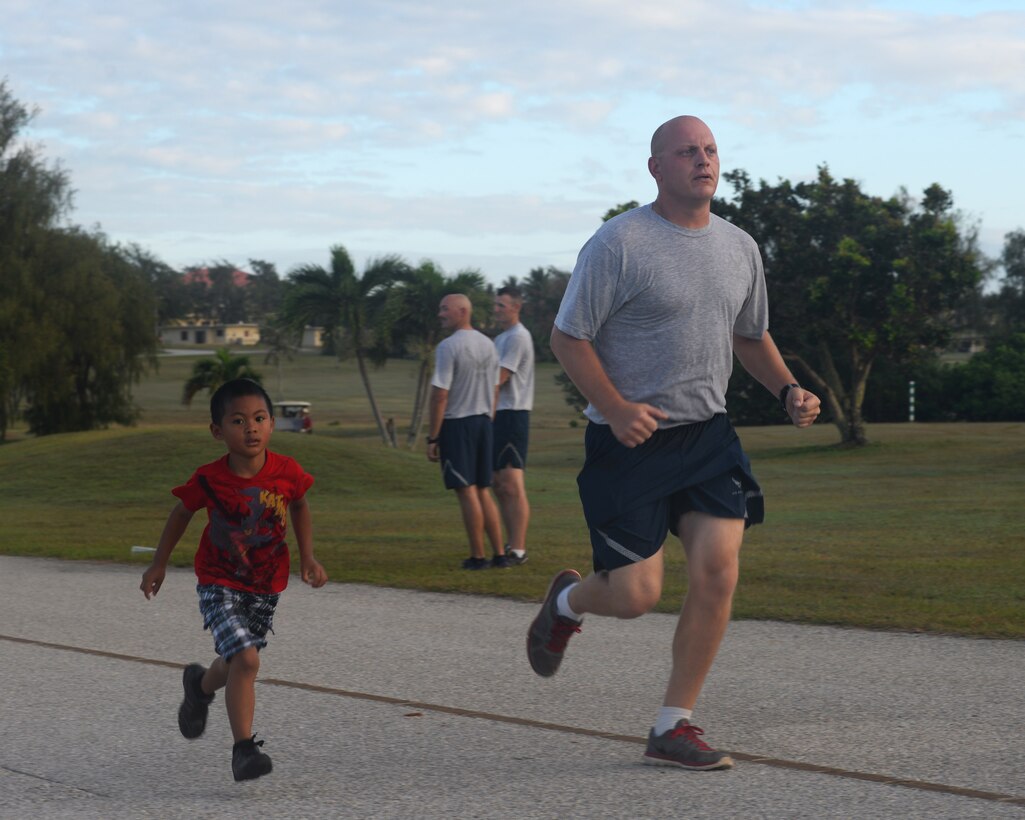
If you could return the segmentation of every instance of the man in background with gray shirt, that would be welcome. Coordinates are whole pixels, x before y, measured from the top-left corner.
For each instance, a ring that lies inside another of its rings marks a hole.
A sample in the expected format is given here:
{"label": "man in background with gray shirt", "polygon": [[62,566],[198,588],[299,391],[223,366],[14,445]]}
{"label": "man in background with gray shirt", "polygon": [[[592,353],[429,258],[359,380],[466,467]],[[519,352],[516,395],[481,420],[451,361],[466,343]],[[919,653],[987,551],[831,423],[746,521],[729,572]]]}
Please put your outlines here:
{"label": "man in background with gray shirt", "polygon": [[[473,570],[508,566],[501,537],[501,526],[497,508],[488,490],[492,482],[492,430],[491,413],[498,376],[498,358],[493,342],[471,326],[472,304],[464,294],[448,294],[441,300],[438,316],[443,328],[452,333],[438,345],[430,399],[430,426],[427,441],[427,459],[441,463],[444,486],[456,492],[469,542],[471,556],[462,563],[463,568]],[[485,532],[492,545],[494,556],[490,563],[484,553]]]}
{"label": "man in background with gray shirt", "polygon": [[508,536],[506,555],[510,564],[523,564],[527,559],[525,539],[530,513],[524,478],[527,458],[530,416],[534,395],[534,366],[535,362],[533,337],[519,320],[523,301],[519,288],[505,285],[497,291],[493,314],[502,332],[493,340],[499,356],[499,379],[496,395],[494,423],[494,488]]}
{"label": "man in background with gray shirt", "polygon": [[670,530],[680,538],[687,558],[688,588],[672,645],[672,665],[664,700],[649,736],[644,763],[695,770],[730,768],[732,758],[706,744],[690,716],[727,626],[739,570],[739,555],[745,527],[762,521],[762,494],[725,412],[725,395],[734,353],[744,367],[778,399],[795,427],[809,427],[819,413],[819,398],[797,385],[768,332],[768,308],[760,254],[753,238],[710,212],[719,177],[719,158],[712,131],[697,117],[677,117],[661,125],[653,135],[648,168],[659,190],[655,202],[620,215],[604,224],[582,249],[555,322],[551,348],[587,401],[586,462],[577,480],[592,545],[594,573],[583,580],[575,570],[565,570],[554,577],[541,610],[528,632],[528,657],[536,674],[549,677],[558,670],[568,639],[581,628],[584,613],[633,619],[651,610],[660,599],[663,580],[663,543]]}

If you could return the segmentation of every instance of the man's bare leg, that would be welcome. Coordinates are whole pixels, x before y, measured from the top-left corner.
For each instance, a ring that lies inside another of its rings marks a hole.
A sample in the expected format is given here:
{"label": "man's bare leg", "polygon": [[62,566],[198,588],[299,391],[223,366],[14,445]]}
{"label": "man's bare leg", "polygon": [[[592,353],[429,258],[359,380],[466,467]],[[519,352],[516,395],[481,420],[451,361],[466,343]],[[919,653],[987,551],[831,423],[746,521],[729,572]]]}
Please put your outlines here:
{"label": "man's bare leg", "polygon": [[468,537],[471,556],[475,558],[484,558],[484,524],[485,520],[478,488],[474,485],[462,487],[455,490],[459,503],[465,529]]}
{"label": "man's bare leg", "polygon": [[626,619],[639,617],[652,609],[657,603],[661,595],[664,570],[662,547],[655,554],[646,560],[624,566],[608,572],[599,572],[588,576],[570,590],[567,601],[571,609],[579,615],[589,613]]}
{"label": "man's bare leg", "polygon": [[688,709],[693,708],[717,653],[730,619],[733,596],[739,575],[739,555],[744,533],[744,520],[717,518],[703,513],[691,512],[681,516],[679,530],[687,558],[689,584],[673,640],[673,663],[663,705]]}
{"label": "man's bare leg", "polygon": [[[488,487],[477,487],[482,516],[482,526],[490,542],[495,555],[504,555],[505,551],[503,543],[500,517],[498,509]],[[483,553],[483,543],[481,548]]]}
{"label": "man's bare leg", "polygon": [[501,516],[508,535],[508,546],[515,550],[526,550],[526,535],[530,514],[530,508],[525,488],[524,470],[513,467],[507,467],[494,472],[494,487],[501,512]]}

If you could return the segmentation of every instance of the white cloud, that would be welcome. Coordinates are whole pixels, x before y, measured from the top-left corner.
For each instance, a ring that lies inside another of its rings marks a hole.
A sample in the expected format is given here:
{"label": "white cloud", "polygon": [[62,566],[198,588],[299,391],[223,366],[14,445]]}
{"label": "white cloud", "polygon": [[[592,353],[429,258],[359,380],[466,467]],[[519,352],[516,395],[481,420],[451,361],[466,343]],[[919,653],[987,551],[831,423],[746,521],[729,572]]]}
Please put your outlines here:
{"label": "white cloud", "polygon": [[[583,240],[607,206],[651,193],[643,166],[648,134],[660,121],[684,110],[707,115],[733,161],[766,178],[808,176],[821,161],[891,193],[899,185],[938,180],[1004,230],[1025,222],[1017,197],[985,189],[985,168],[964,169],[944,160],[958,143],[985,144],[991,156],[1016,156],[997,139],[1025,140],[1025,11],[943,11],[892,9],[878,3],[755,3],[738,0],[634,0],[626,6],[617,0],[524,0],[515,4],[461,0],[430,4],[418,0],[331,0],[184,2],[109,0],[99,8],[86,0],[54,0],[42,16],[33,2],[7,0],[0,38],[0,60],[16,98],[44,109],[36,127],[71,171],[83,222],[100,221],[115,238],[124,231],[140,242],[159,229],[178,237],[260,231],[374,231],[381,237],[421,228],[463,246],[475,233],[531,239],[543,227],[565,231],[569,245]],[[1019,192],[1025,180],[1003,173],[1001,186]],[[968,151],[962,165],[981,162]]]}

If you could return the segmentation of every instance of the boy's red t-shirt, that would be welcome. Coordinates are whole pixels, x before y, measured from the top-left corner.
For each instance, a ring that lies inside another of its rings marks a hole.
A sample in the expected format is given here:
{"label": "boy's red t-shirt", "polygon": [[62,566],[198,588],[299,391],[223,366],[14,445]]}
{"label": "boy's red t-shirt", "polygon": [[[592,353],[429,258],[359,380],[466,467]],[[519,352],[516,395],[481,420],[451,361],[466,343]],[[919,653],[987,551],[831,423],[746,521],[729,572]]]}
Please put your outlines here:
{"label": "boy's red t-shirt", "polygon": [[286,538],[287,509],[292,502],[303,497],[314,481],[293,458],[266,451],[266,463],[256,476],[244,478],[230,472],[227,456],[197,469],[187,483],[171,491],[193,513],[204,507],[208,514],[208,523],[202,534],[194,563],[199,584],[215,584],[256,593],[279,593],[287,587],[289,572],[289,554]]}

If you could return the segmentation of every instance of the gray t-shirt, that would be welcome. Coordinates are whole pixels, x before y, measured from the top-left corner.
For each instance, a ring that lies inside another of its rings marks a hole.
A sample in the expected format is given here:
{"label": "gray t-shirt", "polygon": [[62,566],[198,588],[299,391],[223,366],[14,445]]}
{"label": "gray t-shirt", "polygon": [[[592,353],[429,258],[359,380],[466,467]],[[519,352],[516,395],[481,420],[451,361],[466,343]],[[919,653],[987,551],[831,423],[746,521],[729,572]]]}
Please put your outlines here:
{"label": "gray t-shirt", "polygon": [[519,322],[497,336],[494,341],[498,354],[500,367],[509,370],[511,375],[499,391],[497,410],[531,410],[534,396],[534,349],[532,337],[526,328]]}
{"label": "gray t-shirt", "polygon": [[[568,336],[591,341],[602,365],[617,390],[629,401],[649,403],[670,416],[660,427],[700,422],[725,411],[725,393],[732,368],[732,333],[759,340],[768,328],[768,310],[762,262],[757,245],[747,233],[713,214],[707,227],[697,230],[684,229],[660,217],[649,204],[624,213],[604,224],[582,248],[554,324]],[[592,405],[584,412],[593,422],[608,423]]]}
{"label": "gray t-shirt", "polygon": [[488,337],[476,330],[458,330],[441,342],[436,349],[436,365],[431,385],[450,391],[443,418],[460,418],[491,413],[495,387],[498,380],[498,358],[494,344]]}

